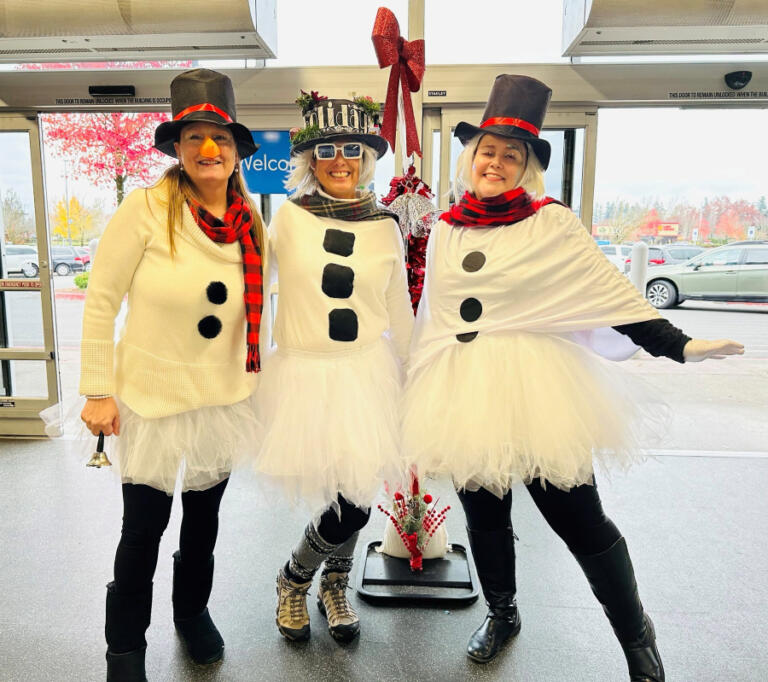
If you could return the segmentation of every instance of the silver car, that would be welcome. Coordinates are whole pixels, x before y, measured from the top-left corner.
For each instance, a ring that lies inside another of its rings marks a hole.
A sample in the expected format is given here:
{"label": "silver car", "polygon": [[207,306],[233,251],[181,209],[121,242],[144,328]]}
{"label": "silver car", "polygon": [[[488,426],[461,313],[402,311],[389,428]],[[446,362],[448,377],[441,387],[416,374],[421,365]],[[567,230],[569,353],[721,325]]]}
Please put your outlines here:
{"label": "silver car", "polygon": [[671,308],[686,300],[737,301],[753,301],[768,302],[768,242],[749,242],[729,245],[707,250],[680,265],[660,265],[649,269],[646,280],[646,297],[655,308]]}
{"label": "silver car", "polygon": [[36,247],[32,245],[20,245],[6,244],[4,248],[5,254],[5,275],[22,275],[26,277],[37,277],[39,271],[38,260],[38,255]]}

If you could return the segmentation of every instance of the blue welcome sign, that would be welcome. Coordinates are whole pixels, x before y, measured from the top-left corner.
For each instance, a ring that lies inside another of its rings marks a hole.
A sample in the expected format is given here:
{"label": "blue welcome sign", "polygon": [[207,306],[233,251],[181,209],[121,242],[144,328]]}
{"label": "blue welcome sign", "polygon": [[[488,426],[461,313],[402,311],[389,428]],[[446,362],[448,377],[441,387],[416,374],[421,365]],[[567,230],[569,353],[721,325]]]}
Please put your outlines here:
{"label": "blue welcome sign", "polygon": [[262,130],[250,130],[251,134],[255,143],[260,145],[259,151],[242,161],[241,168],[249,192],[260,194],[287,194],[284,183],[289,173],[290,167],[290,139],[288,131]]}

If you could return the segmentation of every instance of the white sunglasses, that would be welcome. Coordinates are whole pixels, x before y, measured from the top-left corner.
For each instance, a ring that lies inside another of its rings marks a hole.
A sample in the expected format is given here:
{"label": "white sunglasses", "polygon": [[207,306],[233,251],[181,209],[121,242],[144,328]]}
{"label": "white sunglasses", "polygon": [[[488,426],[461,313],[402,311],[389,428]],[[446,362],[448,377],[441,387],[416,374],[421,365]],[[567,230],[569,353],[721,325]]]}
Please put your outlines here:
{"label": "white sunglasses", "polygon": [[345,143],[341,145],[337,145],[333,143],[321,143],[314,146],[314,155],[317,160],[331,160],[336,157],[337,151],[341,151],[343,158],[348,159],[361,159],[363,151],[361,143]]}

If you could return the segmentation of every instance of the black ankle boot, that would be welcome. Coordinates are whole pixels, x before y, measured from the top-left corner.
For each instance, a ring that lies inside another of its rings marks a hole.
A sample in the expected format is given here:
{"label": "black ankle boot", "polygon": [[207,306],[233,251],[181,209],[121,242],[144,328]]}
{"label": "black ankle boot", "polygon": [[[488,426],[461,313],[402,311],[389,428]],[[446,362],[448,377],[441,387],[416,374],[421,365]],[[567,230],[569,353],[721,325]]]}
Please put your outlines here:
{"label": "black ankle boot", "polygon": [[472,635],[467,646],[467,655],[476,662],[485,663],[491,661],[502,649],[505,643],[520,632],[521,622],[514,596],[504,595],[494,598],[491,594],[486,594],[490,607],[484,622]]}
{"label": "black ankle boot", "polygon": [[145,657],[146,647],[129,652],[117,654],[107,651],[106,655],[107,665],[107,682],[147,682],[145,670]]}
{"label": "black ankle boot", "polygon": [[632,565],[624,538],[620,538],[605,552],[591,556],[574,555],[589,581],[591,589],[603,607],[626,657],[630,682],[664,682],[665,678],[663,665],[656,644],[653,624],[645,612],[640,601]]}
{"label": "black ankle boot", "polygon": [[467,655],[476,662],[485,663],[490,661],[501,651],[508,640],[520,632],[521,622],[516,602],[514,538],[512,527],[491,531],[475,531],[468,529],[468,535],[482,589],[490,610],[483,623],[471,636],[467,649]]}
{"label": "black ankle boot", "polygon": [[145,665],[145,655],[146,647],[145,632],[151,622],[152,586],[140,593],[124,593],[119,590],[114,581],[107,584],[105,633],[108,646],[106,657],[108,682],[146,682]]}
{"label": "black ankle boot", "polygon": [[189,566],[181,560],[178,550],[174,555],[173,597],[174,623],[177,631],[185,643],[188,653],[196,664],[211,664],[223,658],[224,642],[222,637],[212,620],[207,607],[212,585],[214,562],[213,556],[201,566]]}

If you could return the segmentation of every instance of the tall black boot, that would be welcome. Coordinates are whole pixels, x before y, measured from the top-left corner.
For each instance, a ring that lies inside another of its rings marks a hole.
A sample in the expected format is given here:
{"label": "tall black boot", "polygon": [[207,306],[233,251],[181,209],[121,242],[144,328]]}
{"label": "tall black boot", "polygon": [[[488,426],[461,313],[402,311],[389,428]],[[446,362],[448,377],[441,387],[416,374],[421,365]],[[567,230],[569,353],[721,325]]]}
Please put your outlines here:
{"label": "tall black boot", "polygon": [[105,635],[108,646],[106,655],[107,665],[107,682],[146,682],[145,663],[146,640],[144,635],[151,621],[152,585],[146,591],[139,593],[122,593],[117,590],[115,582],[111,582],[107,585]]}
{"label": "tall black boot", "polygon": [[518,634],[521,628],[521,622],[515,599],[516,594],[514,536],[511,526],[501,530],[483,531],[468,530],[468,535],[478,575],[489,610],[484,622],[471,636],[467,649],[467,655],[476,662],[485,663],[493,659],[502,649],[507,641]]}
{"label": "tall black boot", "polygon": [[212,585],[214,566],[214,559],[212,555],[205,563],[192,565],[182,561],[178,551],[173,554],[174,561],[173,592],[172,597],[174,616],[174,623],[177,631],[184,641],[190,657],[198,664],[209,664],[220,660],[223,656],[224,642],[222,637],[212,620],[207,607]]}
{"label": "tall black boot", "polygon": [[593,592],[601,604],[612,626],[626,657],[631,682],[665,682],[664,669],[656,646],[654,628],[640,601],[632,565],[623,536],[607,550],[599,554],[588,556],[574,555],[587,577]]}

